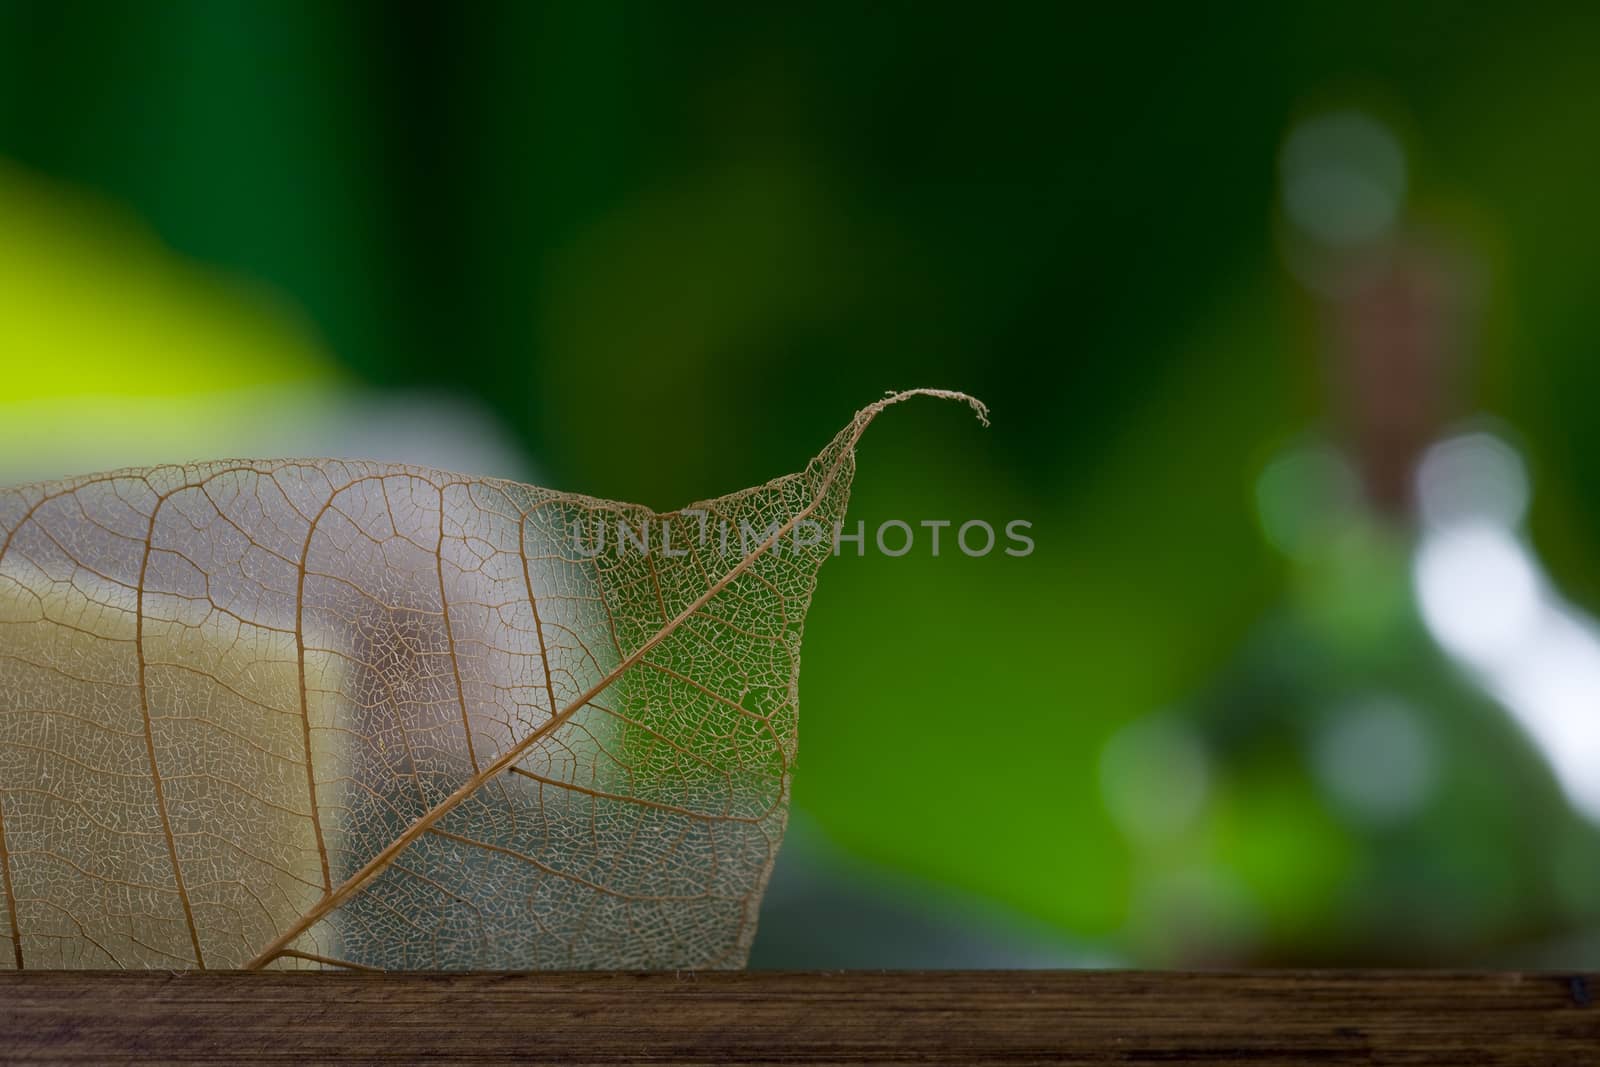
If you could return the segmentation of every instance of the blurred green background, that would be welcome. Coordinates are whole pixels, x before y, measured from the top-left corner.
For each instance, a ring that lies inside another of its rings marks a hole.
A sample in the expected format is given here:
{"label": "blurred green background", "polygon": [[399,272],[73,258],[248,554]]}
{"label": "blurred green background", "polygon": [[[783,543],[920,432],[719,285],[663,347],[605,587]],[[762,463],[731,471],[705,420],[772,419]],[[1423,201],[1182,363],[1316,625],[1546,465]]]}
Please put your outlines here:
{"label": "blurred green background", "polygon": [[0,0],[0,475],[8,482],[163,460],[315,452],[420,461],[670,507],[797,470],[856,409],[891,387],[963,388],[991,404],[994,428],[929,402],[894,410],[863,441],[852,512],[872,527],[886,518],[1033,522],[1031,557],[846,554],[824,569],[806,638],[796,824],[780,862],[752,962],[767,966],[1360,963],[1600,966],[1600,422],[1591,411],[1600,386],[1599,12],[1523,5],[1249,4],[1226,16],[1193,6],[534,4],[88,3]]}

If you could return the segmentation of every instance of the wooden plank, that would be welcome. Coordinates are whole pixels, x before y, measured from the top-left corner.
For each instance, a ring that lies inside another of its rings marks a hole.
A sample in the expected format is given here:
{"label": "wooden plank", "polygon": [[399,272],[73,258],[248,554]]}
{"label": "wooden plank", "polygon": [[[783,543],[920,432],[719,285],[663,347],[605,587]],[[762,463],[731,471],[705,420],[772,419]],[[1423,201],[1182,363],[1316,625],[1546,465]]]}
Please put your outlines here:
{"label": "wooden plank", "polygon": [[0,975],[0,1059],[7,1063],[102,1063],[140,1056],[168,1062],[297,1063],[339,1058],[357,1063],[440,1062],[666,1063],[853,1063],[1394,1064],[1502,1065],[1600,1063],[1600,976],[1500,973],[1261,971],[1241,973],[1045,972],[586,974],[25,973]]}

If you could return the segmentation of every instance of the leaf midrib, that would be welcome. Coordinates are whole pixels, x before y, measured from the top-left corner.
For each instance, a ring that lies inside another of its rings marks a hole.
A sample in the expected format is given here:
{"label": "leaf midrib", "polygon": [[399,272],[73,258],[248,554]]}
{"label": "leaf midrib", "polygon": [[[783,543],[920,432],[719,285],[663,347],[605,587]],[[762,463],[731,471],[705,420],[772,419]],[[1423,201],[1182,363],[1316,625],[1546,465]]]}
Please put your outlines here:
{"label": "leaf midrib", "polygon": [[866,426],[882,407],[874,406],[864,421],[858,415],[853,436],[828,471],[809,504],[670,621],[573,702],[507,750],[420,817],[353,875],[300,917],[251,960],[243,969],[258,970],[272,961],[315,924],[359,892],[437,822],[480,790],[486,783],[513,765],[527,750],[554,731],[601,694],[670,635],[689,618],[749,568],[792,528],[817,509],[834,483],[839,470]]}

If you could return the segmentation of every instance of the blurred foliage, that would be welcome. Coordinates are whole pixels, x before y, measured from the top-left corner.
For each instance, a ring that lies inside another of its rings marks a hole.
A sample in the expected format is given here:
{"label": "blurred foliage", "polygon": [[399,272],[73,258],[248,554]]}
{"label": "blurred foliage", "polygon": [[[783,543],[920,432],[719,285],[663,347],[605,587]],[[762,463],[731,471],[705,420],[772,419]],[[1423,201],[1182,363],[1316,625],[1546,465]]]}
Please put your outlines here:
{"label": "blurred foliage", "polygon": [[[996,427],[984,435],[937,407],[897,412],[864,441],[855,499],[859,518],[1030,518],[1039,549],[1030,558],[840,558],[821,581],[806,650],[804,742],[796,797],[827,833],[859,854],[981,893],[1146,957],[1373,958],[1425,917],[1439,934],[1404,943],[1441,959],[1594,922],[1558,886],[1596,886],[1528,827],[1560,826],[1600,853],[1493,707],[1442,665],[1407,612],[1382,615],[1407,579],[1368,555],[1358,577],[1291,571],[1257,529],[1253,480],[1276,449],[1319,419],[1325,405],[1318,317],[1281,268],[1275,231],[1276,151],[1297,115],[1352,103],[1381,112],[1407,136],[1416,216],[1471,243],[1490,280],[1468,409],[1495,410],[1516,426],[1536,466],[1535,540],[1569,595],[1600,608],[1600,428],[1587,408],[1599,386],[1597,144],[1588,126],[1600,98],[1595,11],[1385,4],[1119,7],[559,4],[67,3],[0,0],[0,154],[43,179],[0,174],[0,399],[101,386],[104,393],[340,373],[383,387],[429,387],[474,395],[516,432],[550,484],[669,507],[798,468],[849,412],[891,386],[960,387],[991,403]],[[1301,750],[1306,721],[1340,689],[1382,682],[1434,710],[1454,769],[1426,821],[1398,838],[1343,819],[1317,787]],[[1215,797],[1192,837],[1155,853],[1120,830],[1104,806],[1098,767],[1108,737],[1162,708],[1194,721],[1219,754]],[[208,325],[238,292],[173,311],[170,256],[125,233],[135,216],[176,255],[245,281],[271,322]],[[1351,629],[1322,626],[1316,604],[1349,622],[1377,603],[1384,662],[1341,658]],[[113,241],[118,274],[78,261],[77,241]],[[63,197],[104,227],[44,230]],[[1355,593],[1355,613],[1299,594],[1316,581]],[[1146,899],[1194,883],[1199,911]],[[31,291],[72,270],[72,288]],[[1314,666],[1282,680],[1283,659]]]}
{"label": "blurred foliage", "polygon": [[237,290],[174,257],[126,218],[88,197],[65,195],[59,188],[4,166],[0,175],[0,350],[27,356],[8,366],[4,390],[9,401],[92,394],[122,396],[182,393],[325,378],[328,370],[309,329],[297,330],[294,316],[279,308],[264,307],[256,294]]}

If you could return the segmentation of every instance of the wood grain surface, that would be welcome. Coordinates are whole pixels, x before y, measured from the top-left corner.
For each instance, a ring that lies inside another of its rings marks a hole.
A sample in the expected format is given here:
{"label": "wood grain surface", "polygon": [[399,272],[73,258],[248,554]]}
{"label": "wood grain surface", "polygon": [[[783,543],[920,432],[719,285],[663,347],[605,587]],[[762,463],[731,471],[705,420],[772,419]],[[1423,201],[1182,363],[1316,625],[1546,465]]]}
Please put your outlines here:
{"label": "wood grain surface", "polygon": [[1181,973],[1081,972],[367,974],[38,972],[0,976],[0,1059],[7,1063],[115,1063],[135,1059],[180,1063],[306,1063],[515,1062],[637,1064],[724,1063],[814,1063],[1433,1064],[1600,1064],[1600,976],[1526,973],[1316,972]]}

